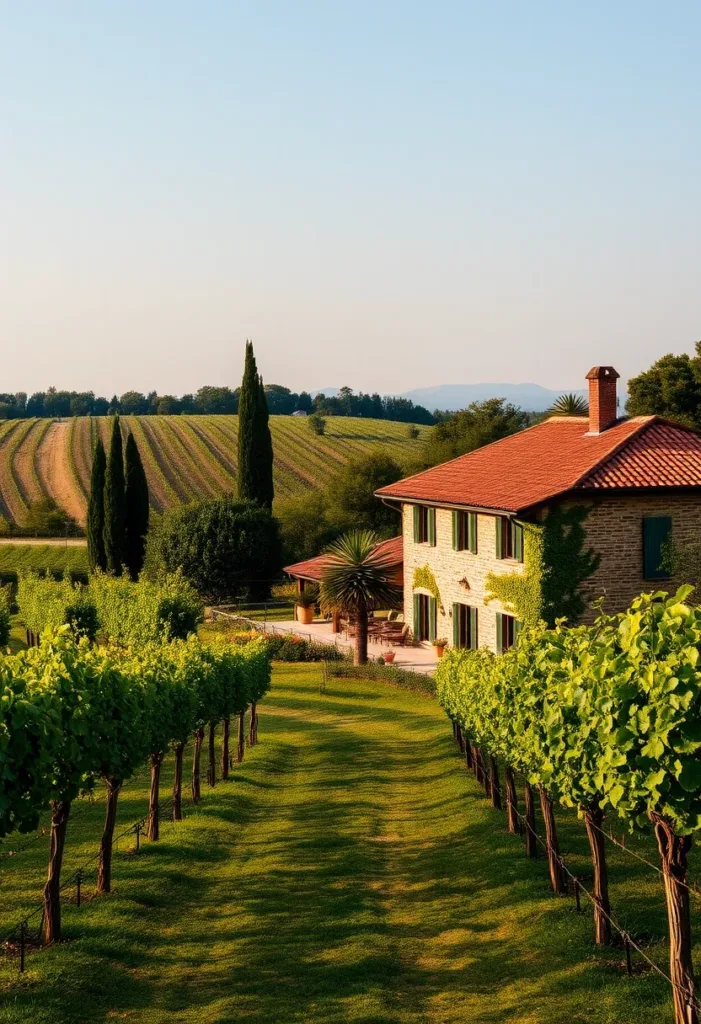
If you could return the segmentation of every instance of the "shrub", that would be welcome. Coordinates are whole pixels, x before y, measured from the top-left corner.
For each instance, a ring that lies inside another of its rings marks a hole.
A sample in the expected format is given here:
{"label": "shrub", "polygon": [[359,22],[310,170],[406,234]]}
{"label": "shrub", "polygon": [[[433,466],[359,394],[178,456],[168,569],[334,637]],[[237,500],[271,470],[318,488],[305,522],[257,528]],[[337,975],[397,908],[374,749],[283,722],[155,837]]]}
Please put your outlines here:
{"label": "shrub", "polygon": [[30,572],[18,573],[17,602],[22,619],[26,627],[38,636],[48,629],[55,629],[68,624],[76,636],[84,636],[92,641],[96,637],[99,620],[94,598],[85,586],[73,583],[67,574],[62,580],[55,580],[49,573],[43,576]]}
{"label": "shrub", "polygon": [[307,421],[309,428],[313,434],[320,436],[324,436],[326,425],[326,421],[319,413],[315,413],[309,416]]}
{"label": "shrub", "polygon": [[157,534],[157,555],[151,549],[148,555],[149,573],[153,572],[154,562],[165,572],[172,573],[179,570],[202,597],[215,601],[241,596],[254,600],[264,599],[269,593],[271,582],[279,572],[281,564],[278,525],[269,510],[255,503],[241,502],[229,496],[222,499],[190,504],[165,512]]}
{"label": "shrub", "polygon": [[67,529],[75,533],[76,524],[74,519],[63,509],[57,503],[53,498],[46,498],[33,503],[29,506],[24,523],[25,531],[40,536],[61,536],[65,534]]}
{"label": "shrub", "polygon": [[310,641],[293,634],[282,634],[262,633],[253,630],[246,632],[232,633],[228,639],[235,645],[245,647],[256,641],[260,641],[269,659],[279,661],[300,662],[345,661],[348,656],[346,652],[331,645]]}
{"label": "shrub", "polygon": [[89,587],[99,617],[100,631],[113,642],[128,645],[186,638],[195,632],[202,617],[202,606],[194,589],[180,573],[164,574],[158,581],[142,579],[136,584],[127,579],[98,574],[92,578]]}

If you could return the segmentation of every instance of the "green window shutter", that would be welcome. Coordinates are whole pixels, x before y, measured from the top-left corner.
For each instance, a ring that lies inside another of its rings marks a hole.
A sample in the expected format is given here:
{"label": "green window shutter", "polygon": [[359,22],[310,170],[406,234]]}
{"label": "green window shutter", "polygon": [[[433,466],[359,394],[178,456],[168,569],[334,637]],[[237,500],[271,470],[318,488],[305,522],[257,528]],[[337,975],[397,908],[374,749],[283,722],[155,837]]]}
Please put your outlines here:
{"label": "green window shutter", "polygon": [[436,639],[437,621],[437,602],[435,597],[429,597],[429,633],[428,640],[431,642]]}
{"label": "green window shutter", "polygon": [[515,619],[513,629],[514,642],[514,646],[516,646],[518,641],[518,637],[520,633],[522,627],[522,623],[519,619]]}
{"label": "green window shutter", "polygon": [[479,641],[478,634],[478,611],[477,607],[471,607],[469,609],[470,642],[470,647],[477,650]]}
{"label": "green window shutter", "polygon": [[413,531],[414,543],[420,543],[420,507],[414,504],[413,509]]}
{"label": "green window shutter", "polygon": [[436,508],[428,508],[428,542],[430,546],[436,546]]}
{"label": "green window shutter", "polygon": [[518,562],[523,562],[523,526],[519,523],[512,521],[511,525],[513,541],[512,540],[513,556]]}
{"label": "green window shutter", "polygon": [[496,530],[496,559],[503,559],[503,545],[502,522],[502,517],[498,516],[495,518]]}
{"label": "green window shutter", "polygon": [[473,512],[468,512],[468,547],[471,553],[477,554],[478,550],[477,541],[477,514]]}
{"label": "green window shutter", "polygon": [[669,574],[662,566],[663,548],[670,538],[672,526],[672,519],[668,516],[660,516],[656,517],[646,516],[643,520],[643,576],[647,580],[668,578]]}
{"label": "green window shutter", "polygon": [[498,654],[503,654],[503,617],[502,613],[496,612],[496,649]]}
{"label": "green window shutter", "polygon": [[460,512],[456,510],[452,510],[452,540],[453,550],[460,551]]}
{"label": "green window shutter", "polygon": [[454,602],[453,607],[453,645],[456,649],[460,647],[460,604]]}
{"label": "green window shutter", "polygon": [[413,596],[413,630],[414,638],[418,640],[423,639],[420,635],[420,596],[416,592]]}

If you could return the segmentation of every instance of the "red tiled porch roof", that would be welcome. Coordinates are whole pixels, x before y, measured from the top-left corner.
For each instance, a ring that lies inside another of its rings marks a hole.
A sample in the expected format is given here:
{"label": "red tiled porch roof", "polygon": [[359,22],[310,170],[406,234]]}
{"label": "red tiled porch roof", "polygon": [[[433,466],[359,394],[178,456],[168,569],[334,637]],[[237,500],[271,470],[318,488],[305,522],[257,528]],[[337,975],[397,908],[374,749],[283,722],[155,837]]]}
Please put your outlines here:
{"label": "red tiled porch roof", "polygon": [[[322,578],[327,556],[322,554],[286,567],[283,571],[289,575],[308,580],[319,582]],[[403,565],[403,539],[401,535],[381,542],[375,547],[375,552],[387,558],[390,564]]]}
{"label": "red tiled porch roof", "polygon": [[690,487],[701,487],[701,437],[694,431],[654,416],[622,419],[598,435],[588,434],[589,419],[576,417],[552,417],[537,425],[448,462],[378,490],[376,496],[393,499],[519,512],[570,490]]}

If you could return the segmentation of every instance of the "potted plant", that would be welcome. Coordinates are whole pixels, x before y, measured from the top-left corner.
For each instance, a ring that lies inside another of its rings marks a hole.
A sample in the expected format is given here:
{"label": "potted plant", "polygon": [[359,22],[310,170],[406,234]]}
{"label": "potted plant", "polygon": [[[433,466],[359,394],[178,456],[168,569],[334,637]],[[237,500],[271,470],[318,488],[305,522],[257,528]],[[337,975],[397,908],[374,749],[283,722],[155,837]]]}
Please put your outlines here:
{"label": "potted plant", "polygon": [[433,648],[436,655],[439,659],[443,657],[444,650],[448,643],[447,639],[442,638],[438,638],[433,641]]}
{"label": "potted plant", "polygon": [[299,623],[305,625],[309,625],[313,622],[315,607],[318,598],[318,594],[316,588],[308,588],[298,596],[296,607],[296,618]]}
{"label": "potted plant", "polygon": [[394,649],[390,649],[384,652],[383,656],[385,663],[390,664],[394,662],[395,656],[396,653]]}

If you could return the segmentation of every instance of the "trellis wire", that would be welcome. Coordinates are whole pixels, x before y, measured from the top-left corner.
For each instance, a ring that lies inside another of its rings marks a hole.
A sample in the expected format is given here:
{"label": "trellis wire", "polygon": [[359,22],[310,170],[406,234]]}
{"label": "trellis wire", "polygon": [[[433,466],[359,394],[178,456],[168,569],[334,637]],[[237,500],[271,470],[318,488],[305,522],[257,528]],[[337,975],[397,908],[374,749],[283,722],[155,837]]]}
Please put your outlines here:
{"label": "trellis wire", "polygon": [[[571,881],[576,891],[583,893],[592,904],[603,915],[614,930],[622,939],[626,953],[627,972],[632,975],[632,965],[630,955],[630,948],[634,949],[650,967],[673,988],[682,994],[689,1009],[701,1010],[701,1003],[695,996],[689,997],[688,992],[677,983],[654,961],[650,958],[625,929],[620,926],[616,920],[601,907],[593,895],[567,867],[561,854],[556,854],[555,859],[558,866]],[[547,843],[539,833],[533,829],[523,813],[514,806],[513,810],[536,840],[549,855],[551,852]],[[491,787],[496,791],[503,800],[503,795],[485,762],[482,770]],[[638,858],[662,874],[661,870],[643,858]],[[616,843],[625,851],[635,854],[622,844]],[[520,771],[515,772],[527,782],[526,778]]]}

